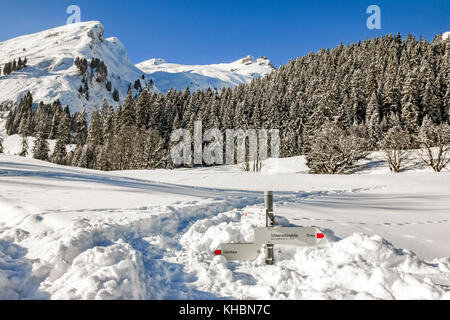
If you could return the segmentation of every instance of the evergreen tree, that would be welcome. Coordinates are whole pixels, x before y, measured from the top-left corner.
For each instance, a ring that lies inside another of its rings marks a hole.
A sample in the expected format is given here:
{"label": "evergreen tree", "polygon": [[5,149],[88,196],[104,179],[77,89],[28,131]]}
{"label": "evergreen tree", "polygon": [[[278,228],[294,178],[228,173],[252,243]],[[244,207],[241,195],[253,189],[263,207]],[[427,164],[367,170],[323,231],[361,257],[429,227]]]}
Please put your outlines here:
{"label": "evergreen tree", "polygon": [[419,94],[418,90],[417,79],[415,71],[412,71],[408,73],[406,82],[405,83],[402,94],[402,101],[401,99],[402,107],[401,118],[403,126],[409,133],[411,135],[417,134],[419,122],[418,93]]}
{"label": "evergreen tree", "polygon": [[91,121],[88,132],[88,136],[87,143],[91,144],[94,148],[98,146],[103,144],[103,125],[102,121],[101,116],[97,108],[94,108],[93,113],[92,111]]}
{"label": "evergreen tree", "polygon": [[136,124],[138,128],[144,129],[148,129],[148,127],[150,116],[150,95],[147,90],[144,90],[140,95],[136,103]]}
{"label": "evergreen tree", "polygon": [[82,112],[77,114],[75,118],[76,126],[76,138],[75,138],[77,146],[82,146],[86,144],[87,137],[88,133],[88,122],[86,109],[83,109]]}
{"label": "evergreen tree", "polygon": [[114,101],[118,102],[120,101],[119,92],[117,89],[114,89],[112,96],[114,100]]}
{"label": "evergreen tree", "polygon": [[434,123],[438,124],[444,122],[444,116],[441,112],[441,108],[440,101],[436,95],[432,81],[428,76],[425,85],[425,87],[421,94],[421,102],[423,106],[423,112],[422,116],[425,115],[429,117]]}
{"label": "evergreen tree", "polygon": [[63,141],[63,140],[58,138],[55,145],[54,151],[51,157],[51,161],[54,163],[61,165],[65,165],[67,160],[67,151],[66,146]]}
{"label": "evergreen tree", "polygon": [[57,140],[55,146],[54,151],[51,158],[52,162],[58,164],[62,165],[66,165],[68,160],[67,147],[66,147],[70,142],[70,133],[71,133],[69,116],[65,112],[58,127],[57,134]]}
{"label": "evergreen tree", "polygon": [[33,148],[32,152],[33,154],[33,158],[44,161],[48,160],[49,156],[49,146],[46,137],[45,127],[46,127],[43,118],[39,124],[38,123],[38,128],[35,142]]}
{"label": "evergreen tree", "polygon": [[29,147],[28,140],[27,136],[23,135],[22,134],[21,145],[21,151],[18,155],[22,157],[27,157],[28,155],[28,151]]}

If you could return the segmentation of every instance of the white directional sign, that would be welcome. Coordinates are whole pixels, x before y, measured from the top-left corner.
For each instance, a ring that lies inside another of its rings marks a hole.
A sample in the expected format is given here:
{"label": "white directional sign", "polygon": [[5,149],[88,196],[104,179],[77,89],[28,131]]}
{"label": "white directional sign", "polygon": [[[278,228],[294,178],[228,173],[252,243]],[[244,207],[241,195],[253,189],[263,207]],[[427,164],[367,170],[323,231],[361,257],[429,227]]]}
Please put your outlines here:
{"label": "white directional sign", "polygon": [[255,228],[255,243],[222,244],[219,249],[215,251],[215,254],[224,256],[228,261],[254,261],[259,255],[264,245],[288,245],[309,246],[313,246],[317,244],[319,239],[323,239],[324,235],[321,233],[317,233],[317,228],[294,228],[272,227],[267,228]]}
{"label": "white directional sign", "polygon": [[265,192],[265,202],[266,208],[247,208],[244,213],[245,218],[254,226],[255,238],[254,243],[222,244],[219,249],[214,252],[215,255],[220,255],[231,261],[255,261],[261,253],[265,247],[266,259],[266,264],[273,264],[274,260],[274,245],[286,245],[309,246],[317,245],[319,239],[325,238],[324,234],[319,232],[318,229],[311,227],[288,227],[272,226],[275,222],[273,211],[273,192]]}
{"label": "white directional sign", "polygon": [[222,244],[219,250],[216,250],[215,254],[218,255],[224,256],[227,260],[232,261],[255,261],[261,252],[262,245],[253,243],[244,243],[242,244]]}
{"label": "white directional sign", "polygon": [[304,245],[316,245],[318,240],[317,228],[282,227],[271,227],[269,228],[255,228],[255,243],[264,244],[275,244]]}

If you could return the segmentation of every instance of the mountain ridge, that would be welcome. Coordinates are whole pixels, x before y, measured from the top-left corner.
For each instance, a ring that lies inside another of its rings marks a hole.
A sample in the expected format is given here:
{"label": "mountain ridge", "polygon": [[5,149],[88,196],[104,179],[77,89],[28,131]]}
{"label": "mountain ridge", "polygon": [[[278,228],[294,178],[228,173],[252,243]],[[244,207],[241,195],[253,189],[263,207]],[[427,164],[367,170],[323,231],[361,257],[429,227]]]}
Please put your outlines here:
{"label": "mountain ridge", "polygon": [[[59,99],[63,106],[69,105],[72,111],[79,111],[84,108],[92,109],[95,105],[99,106],[105,98],[110,105],[115,105],[126,97],[129,83],[141,78],[145,74],[135,67],[129,59],[124,46],[118,39],[113,37],[104,39],[104,29],[100,22],[93,21],[63,26],[8,40],[0,43],[0,61],[4,63],[21,58],[27,58],[27,66],[22,69],[0,77],[0,95],[2,99],[17,102],[27,91],[31,92],[36,102],[49,103]],[[96,76],[98,68],[88,68],[85,73],[86,78],[83,84],[83,75],[77,67],[75,62],[77,58],[83,58],[92,62],[93,58],[102,60],[107,67],[107,76],[101,81],[92,79]],[[118,90],[120,97],[119,101],[114,101],[113,94],[114,88]],[[79,92],[84,85],[88,88],[89,94]],[[111,90],[107,90],[106,86],[107,82],[111,82]]]}
{"label": "mountain ridge", "polygon": [[[184,90],[188,86],[195,90],[211,88],[235,87],[275,70],[268,59],[265,60],[266,67],[257,64],[259,60],[253,59],[251,65],[242,65],[242,71],[216,68],[221,65],[232,66],[234,63],[205,66],[197,66],[189,73],[158,70],[147,73],[130,61],[126,48],[117,37],[104,38],[104,26],[98,21],[88,21],[54,28],[0,42],[0,65],[2,69],[10,62],[26,58],[27,62],[26,66],[4,75],[0,75],[0,103],[16,103],[29,91],[33,96],[35,102],[53,103],[58,98],[63,106],[69,105],[72,112],[80,111],[85,108],[90,112],[95,106],[99,107],[105,98],[109,105],[116,107],[124,101],[130,88],[135,96],[144,88],[153,93],[164,93],[170,89]],[[99,59],[106,67],[102,76],[98,76],[99,68],[93,59]],[[76,62],[77,58],[86,59],[85,63]],[[159,59],[162,65],[165,60]],[[116,89],[118,94],[113,94]],[[242,62],[246,58],[238,60]]]}
{"label": "mountain ridge", "polygon": [[[262,57],[256,59],[252,56],[248,56],[230,63],[223,63],[204,65],[185,65],[167,62],[161,58],[154,58],[140,63],[135,66],[157,80],[155,82],[159,88],[166,92],[169,88],[182,89],[188,86],[195,90],[200,89],[205,89],[208,87],[220,89],[224,87],[234,87],[240,84],[247,83],[256,78],[262,77],[276,69],[268,58]],[[166,79],[170,80],[165,82]]]}

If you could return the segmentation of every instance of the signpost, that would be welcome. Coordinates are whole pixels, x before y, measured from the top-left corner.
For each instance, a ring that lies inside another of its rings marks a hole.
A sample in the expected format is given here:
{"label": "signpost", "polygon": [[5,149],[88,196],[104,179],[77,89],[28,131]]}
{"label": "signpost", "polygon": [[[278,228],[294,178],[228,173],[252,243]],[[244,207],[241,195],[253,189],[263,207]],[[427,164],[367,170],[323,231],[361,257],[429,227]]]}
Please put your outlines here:
{"label": "signpost", "polygon": [[[324,238],[324,234],[318,232],[316,228],[292,227],[283,227],[275,226],[274,220],[273,201],[273,192],[265,192],[265,210],[252,209],[245,212],[246,217],[255,224],[259,226],[254,229],[255,233],[255,242],[253,243],[222,244],[219,249],[214,252],[216,255],[220,255],[231,261],[254,261],[259,255],[264,247],[266,258],[266,262],[269,266],[274,263],[274,245],[286,245],[309,246],[317,245],[318,241]],[[265,227],[260,226],[265,222]]]}

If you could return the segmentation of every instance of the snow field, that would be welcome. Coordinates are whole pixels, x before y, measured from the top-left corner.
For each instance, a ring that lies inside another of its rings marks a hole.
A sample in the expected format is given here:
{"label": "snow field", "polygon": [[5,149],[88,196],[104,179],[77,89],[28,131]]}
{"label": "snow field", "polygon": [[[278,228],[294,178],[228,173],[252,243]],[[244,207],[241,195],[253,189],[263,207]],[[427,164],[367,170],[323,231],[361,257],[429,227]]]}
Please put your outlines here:
{"label": "snow field", "polygon": [[[0,155],[0,299],[450,299],[450,259],[448,255],[448,196],[445,191],[448,184],[447,173],[437,174],[424,172],[395,175],[351,175],[336,177],[314,176],[292,172],[264,174],[244,174],[230,167],[193,170],[106,173],[85,169],[64,167],[31,159]],[[286,226],[314,226],[327,235],[318,247],[275,246],[276,265],[266,267],[262,253],[255,262],[229,262],[212,254],[222,243],[253,242],[253,227],[242,213],[250,206],[261,206],[264,202],[262,190],[268,189],[272,185],[279,185],[282,191],[276,192],[275,207],[278,222]],[[293,163],[299,159],[286,159]]]}
{"label": "snow field", "polygon": [[[235,205],[225,202],[204,206],[194,206],[179,210],[168,206],[165,213],[152,210],[151,216],[142,219],[128,220],[118,223],[111,221],[90,221],[81,219],[55,234],[33,236],[24,231],[18,230],[1,234],[0,285],[3,299],[28,298],[49,299],[188,299],[223,298],[246,299],[434,299],[449,298],[448,289],[433,282],[432,276],[448,276],[450,272],[450,259],[432,263],[423,261],[409,251],[396,249],[381,237],[356,234],[337,242],[328,231],[328,241],[317,247],[276,246],[276,265],[265,266],[263,253],[255,262],[228,262],[222,257],[213,257],[213,251],[222,243],[252,242],[254,230],[237,209],[216,215],[217,210],[225,210]],[[41,242],[41,258],[32,260],[24,257],[26,250],[19,243]]]}

